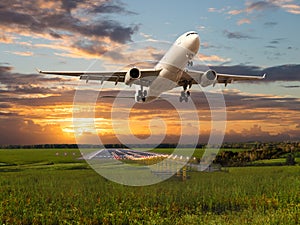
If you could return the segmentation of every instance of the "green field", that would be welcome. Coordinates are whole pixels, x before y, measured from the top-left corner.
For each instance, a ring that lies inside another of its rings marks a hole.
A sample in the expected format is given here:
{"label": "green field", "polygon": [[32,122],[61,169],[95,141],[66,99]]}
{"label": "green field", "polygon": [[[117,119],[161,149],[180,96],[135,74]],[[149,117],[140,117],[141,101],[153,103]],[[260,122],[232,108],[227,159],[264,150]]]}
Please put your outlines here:
{"label": "green field", "polygon": [[95,173],[84,161],[76,159],[81,156],[77,150],[0,150],[0,224],[7,224],[300,224],[300,166],[274,166],[229,168],[228,172],[189,172],[190,179],[183,181],[175,177],[155,185],[144,187],[128,187],[111,182]]}

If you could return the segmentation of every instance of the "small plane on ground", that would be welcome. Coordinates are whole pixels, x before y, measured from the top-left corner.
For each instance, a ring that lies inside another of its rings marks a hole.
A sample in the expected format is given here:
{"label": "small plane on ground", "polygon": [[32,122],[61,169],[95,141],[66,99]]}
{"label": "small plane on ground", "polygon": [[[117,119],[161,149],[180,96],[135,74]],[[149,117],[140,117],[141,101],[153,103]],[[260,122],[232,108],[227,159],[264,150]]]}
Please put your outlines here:
{"label": "small plane on ground", "polygon": [[[177,87],[182,86],[183,90],[179,98],[180,102],[184,101],[187,102],[190,95],[189,89],[191,88],[193,84],[199,84],[203,87],[205,87],[219,83],[224,83],[226,85],[234,81],[257,80],[261,80],[265,78],[265,74],[262,76],[250,76],[240,75],[220,74],[213,70],[209,69],[206,71],[191,70],[186,67],[192,65],[192,60],[199,50],[200,46],[200,39],[198,33],[194,31],[190,31],[185,33],[179,37],[168,51],[153,69],[140,69],[136,67],[133,67],[125,71],[47,71],[37,70],[41,74],[47,74],[71,76],[77,76],[82,80],[86,80],[87,83],[90,80],[98,80],[102,83],[105,81],[115,82],[115,86],[119,82],[123,82],[127,85],[137,85],[138,87],[135,96],[136,102],[149,102],[155,100],[163,93]],[[146,86],[148,90],[144,90]]]}

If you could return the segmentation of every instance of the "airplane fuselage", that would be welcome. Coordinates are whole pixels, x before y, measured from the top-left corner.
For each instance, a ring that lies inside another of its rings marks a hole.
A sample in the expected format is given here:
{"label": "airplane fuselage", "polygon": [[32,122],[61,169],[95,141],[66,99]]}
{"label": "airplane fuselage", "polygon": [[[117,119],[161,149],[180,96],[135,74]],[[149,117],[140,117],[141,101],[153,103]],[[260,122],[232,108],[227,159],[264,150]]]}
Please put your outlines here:
{"label": "airplane fuselage", "polygon": [[188,32],[180,36],[175,42],[172,46],[155,67],[156,70],[161,70],[159,74],[149,87],[147,97],[145,98],[145,102],[152,101],[159,97],[160,94],[164,92],[172,89],[176,87],[182,75],[182,71],[187,67],[188,62],[192,60],[199,50],[200,46],[200,39],[198,33],[191,31],[193,32]]}

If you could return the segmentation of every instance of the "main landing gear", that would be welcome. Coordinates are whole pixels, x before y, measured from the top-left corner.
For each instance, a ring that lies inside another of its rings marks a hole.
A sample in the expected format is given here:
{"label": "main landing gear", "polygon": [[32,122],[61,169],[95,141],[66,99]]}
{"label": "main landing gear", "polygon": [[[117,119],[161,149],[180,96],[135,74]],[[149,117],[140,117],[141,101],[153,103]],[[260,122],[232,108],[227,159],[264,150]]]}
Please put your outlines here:
{"label": "main landing gear", "polygon": [[190,89],[191,88],[191,84],[190,84],[186,82],[183,86],[183,89],[185,90],[182,91],[180,96],[179,99],[180,102],[184,102],[182,101],[188,102],[188,100],[190,96],[190,91],[187,90],[188,85]]}
{"label": "main landing gear", "polygon": [[144,90],[142,85],[139,87],[141,87],[140,90],[139,89],[137,93],[136,100],[137,102],[141,102],[139,101],[145,102],[147,95],[147,90]]}
{"label": "main landing gear", "polygon": [[179,99],[180,102],[184,102],[182,101],[188,102],[188,98],[190,97],[190,91],[183,91],[182,90],[181,95]]}

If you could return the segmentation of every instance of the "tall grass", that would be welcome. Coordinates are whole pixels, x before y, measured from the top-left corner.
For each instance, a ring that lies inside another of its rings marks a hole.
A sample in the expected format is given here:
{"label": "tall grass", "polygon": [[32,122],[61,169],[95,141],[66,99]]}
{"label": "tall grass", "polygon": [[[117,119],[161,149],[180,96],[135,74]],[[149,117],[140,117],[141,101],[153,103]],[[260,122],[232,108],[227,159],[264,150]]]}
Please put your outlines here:
{"label": "tall grass", "polygon": [[[28,157],[28,152],[19,150],[5,155],[6,151],[0,151],[0,187],[0,223],[5,224],[299,224],[300,206],[300,170],[299,166],[291,167],[264,167],[242,168],[230,168],[228,173],[222,172],[206,173],[190,172],[190,178],[184,182],[174,177],[164,182],[155,185],[144,187],[130,187],[116,184],[105,179],[97,174],[81,161],[77,160],[72,154],[68,156],[62,155],[56,156],[54,150],[47,150],[35,159]],[[42,166],[36,168],[36,162],[42,162]],[[81,167],[73,167],[79,162]],[[19,162],[14,161],[17,157]],[[31,163],[26,163],[28,159]],[[50,166],[48,162],[53,162]]]}

